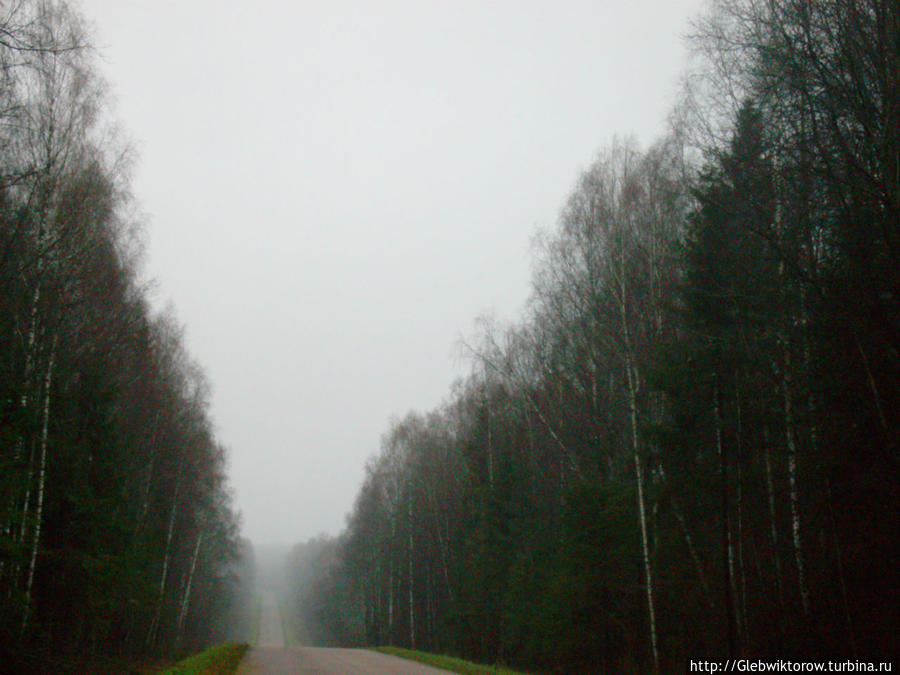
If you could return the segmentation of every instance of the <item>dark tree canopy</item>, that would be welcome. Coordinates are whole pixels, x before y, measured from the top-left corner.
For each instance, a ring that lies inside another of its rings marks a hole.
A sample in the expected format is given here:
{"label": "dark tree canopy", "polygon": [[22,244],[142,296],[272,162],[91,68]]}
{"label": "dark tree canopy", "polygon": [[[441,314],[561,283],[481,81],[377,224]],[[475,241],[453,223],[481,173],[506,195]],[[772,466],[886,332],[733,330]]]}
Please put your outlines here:
{"label": "dark tree canopy", "polygon": [[67,667],[60,655],[173,653],[219,638],[236,622],[241,551],[237,522],[227,487],[226,452],[215,439],[209,414],[208,389],[201,371],[184,351],[175,318],[153,314],[135,268],[138,248],[131,211],[124,147],[107,130],[105,100],[81,20],[63,1],[6,3],[0,10],[0,262],[0,637],[0,672],[62,672]]}

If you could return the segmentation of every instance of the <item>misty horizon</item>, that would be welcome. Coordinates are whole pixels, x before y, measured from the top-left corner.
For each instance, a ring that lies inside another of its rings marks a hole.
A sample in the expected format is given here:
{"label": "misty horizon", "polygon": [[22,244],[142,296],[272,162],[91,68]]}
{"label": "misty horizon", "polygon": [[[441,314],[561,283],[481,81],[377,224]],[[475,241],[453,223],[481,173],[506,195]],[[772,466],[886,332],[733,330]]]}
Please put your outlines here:
{"label": "misty horizon", "polygon": [[[375,455],[391,418],[438,406],[468,366],[457,345],[483,313],[515,321],[530,293],[531,240],[538,230],[553,227],[573,181],[611,136],[633,134],[648,144],[663,130],[687,53],[682,38],[701,0],[607,6],[600,3],[265,3],[253,8],[225,3],[116,3],[83,1],[124,127],[139,151],[133,190],[148,222],[146,276],[155,280],[157,307],[173,306],[190,352],[206,371],[212,392],[211,414],[221,442],[229,448],[231,480],[247,537],[258,544],[295,543],[343,529],[368,458]],[[165,51],[158,50],[158,34],[170,34]],[[170,31],[171,26],[204,26],[200,31]]]}

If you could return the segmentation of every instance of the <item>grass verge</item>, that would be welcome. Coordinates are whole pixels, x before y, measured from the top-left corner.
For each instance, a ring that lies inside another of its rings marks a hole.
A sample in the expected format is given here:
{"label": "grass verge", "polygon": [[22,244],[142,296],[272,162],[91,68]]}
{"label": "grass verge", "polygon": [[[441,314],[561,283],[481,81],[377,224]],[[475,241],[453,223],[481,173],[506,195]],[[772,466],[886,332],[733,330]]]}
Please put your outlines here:
{"label": "grass verge", "polygon": [[375,647],[376,651],[420,662],[430,666],[465,675],[527,675],[519,671],[515,671],[503,666],[493,666],[477,664],[457,658],[393,647]]}
{"label": "grass verge", "polygon": [[157,675],[230,675],[236,671],[237,667],[249,647],[245,643],[226,643],[209,648],[203,652],[194,655],[177,663],[168,669],[162,671]]}

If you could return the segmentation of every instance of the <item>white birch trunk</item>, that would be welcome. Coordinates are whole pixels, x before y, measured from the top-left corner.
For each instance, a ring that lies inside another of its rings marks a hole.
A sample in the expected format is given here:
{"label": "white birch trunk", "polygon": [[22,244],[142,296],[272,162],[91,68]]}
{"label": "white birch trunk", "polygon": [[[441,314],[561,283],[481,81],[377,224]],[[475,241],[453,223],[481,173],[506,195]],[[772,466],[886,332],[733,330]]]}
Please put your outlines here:
{"label": "white birch trunk", "polygon": [[[34,465],[35,459],[34,447],[32,442],[27,462],[28,466],[26,478],[25,491],[22,506],[22,510],[19,528],[18,541],[23,542],[26,540],[31,502],[32,492],[32,485],[34,481],[34,477],[35,469]],[[21,436],[19,442],[23,443]],[[17,454],[22,453],[19,450]]]}
{"label": "white birch trunk", "polygon": [[438,501],[434,493],[433,477],[429,474],[429,481],[426,493],[430,503],[433,515],[434,526],[438,542],[440,556],[443,575],[445,585],[451,605],[455,605],[453,591],[450,582],[447,555],[447,548],[442,530],[440,514],[438,508]]}
{"label": "white birch trunk", "polygon": [[167,529],[166,546],[164,553],[163,564],[161,572],[158,596],[161,602],[164,594],[171,551],[171,547],[177,511],[178,494],[180,486],[180,480],[177,480],[175,486],[169,521]]}
{"label": "white birch trunk", "polygon": [[26,630],[31,610],[33,582],[40,542],[42,527],[44,491],[45,487],[47,450],[52,378],[54,365],[57,340],[54,338],[44,382],[44,394],[42,427],[40,445],[37,492],[35,508],[35,526],[31,549],[28,574],[26,583],[24,607],[21,631],[24,635]]}
{"label": "white birch trunk", "polygon": [[729,486],[728,467],[722,437],[722,428],[720,394],[717,378],[714,387],[714,416],[716,445],[720,463],[722,524],[723,544],[725,551],[726,603],[729,651],[729,655],[735,655],[737,638],[741,629],[737,611],[735,574],[734,569],[734,548],[730,520]]}
{"label": "white birch trunk", "polygon": [[204,538],[204,532],[202,528],[198,535],[197,541],[194,550],[190,569],[182,600],[178,619],[176,644],[180,645],[183,640],[185,625],[189,607],[192,582],[195,572],[200,549]]}
{"label": "white birch trunk", "polygon": [[42,264],[40,258],[37,263],[38,277],[38,281],[33,295],[29,319],[29,325],[26,343],[24,375],[25,387],[24,385],[19,407],[25,408],[28,404],[28,381],[30,380],[35,360],[35,346],[36,340],[38,307],[41,295],[41,289],[40,276],[42,273]]}
{"label": "white birch trunk", "polygon": [[802,607],[804,614],[808,617],[810,613],[810,599],[806,579],[801,531],[801,519],[799,507],[799,491],[796,462],[797,452],[795,435],[792,397],[790,389],[791,385],[791,370],[790,355],[786,347],[785,352],[785,365],[783,387],[783,398],[785,422],[785,438],[786,442],[789,486],[789,498],[792,528],[792,541]]}
{"label": "white birch trunk", "polygon": [[148,632],[145,644],[147,649],[151,648],[156,637],[161,619],[164,596],[171,553],[171,548],[176,517],[177,510],[178,496],[182,474],[179,472],[173,493],[173,498],[167,530],[166,545],[164,552],[163,563],[161,572],[155,613]]}
{"label": "white birch trunk", "polygon": [[655,672],[659,673],[659,660],[652,575],[645,503],[643,475],[637,425],[637,373],[634,365],[627,311],[627,289],[625,280],[624,253],[619,268],[619,306],[623,335],[624,356],[628,394],[628,400],[631,431],[631,442],[635,469],[640,530],[641,534],[643,562],[648,610],[648,622],[651,650]]}
{"label": "white birch trunk", "polygon": [[[31,404],[31,392],[33,373],[35,368],[38,319],[38,310],[41,294],[41,284],[43,269],[43,259],[37,258],[37,282],[33,295],[29,315],[28,327],[25,347],[22,389],[19,401],[19,407],[22,419],[26,418],[28,409]],[[24,544],[27,536],[29,516],[31,505],[35,455],[33,442],[32,441],[27,462],[27,474],[25,482],[25,491],[22,503],[18,537],[19,543]],[[23,429],[18,435],[15,446],[14,454],[15,460],[21,460],[25,453],[25,433]],[[15,528],[16,494],[12,492],[10,498],[10,515],[6,530],[12,535]],[[10,594],[19,583],[15,580],[19,577],[20,565],[14,562],[12,576],[13,582],[9,587]],[[38,234],[38,247],[42,245],[44,231],[40,230]]]}
{"label": "white birch trunk", "polygon": [[635,377],[632,366],[630,352],[626,351],[626,362],[631,430],[631,436],[636,478],[639,521],[641,532],[643,561],[648,609],[648,617],[651,648],[654,666],[654,672],[659,672],[659,663],[653,591],[652,573],[651,569],[644,494],[643,487],[643,478],[637,430],[637,410]]}
{"label": "white birch trunk", "polygon": [[150,436],[150,451],[151,455],[147,467],[142,489],[142,496],[136,520],[133,536],[133,540],[137,541],[149,508],[150,494],[152,483],[153,472],[156,460],[157,450],[157,438],[160,415],[160,411],[157,411]]}

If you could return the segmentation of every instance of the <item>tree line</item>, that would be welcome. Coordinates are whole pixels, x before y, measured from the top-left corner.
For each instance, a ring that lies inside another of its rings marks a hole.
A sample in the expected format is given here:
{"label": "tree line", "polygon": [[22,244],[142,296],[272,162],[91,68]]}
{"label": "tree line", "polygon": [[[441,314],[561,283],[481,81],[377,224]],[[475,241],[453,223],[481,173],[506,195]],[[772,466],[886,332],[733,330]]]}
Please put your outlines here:
{"label": "tree line", "polygon": [[63,2],[22,0],[0,7],[0,665],[0,670],[58,672],[38,651],[138,654],[171,652],[219,637],[236,607],[242,548],[226,482],[226,451],[216,439],[209,413],[209,388],[202,371],[184,349],[180,326],[171,313],[154,313],[139,273],[140,220],[129,192],[129,152],[109,121],[109,107],[82,18]]}
{"label": "tree line", "polygon": [[627,140],[612,142],[576,183],[554,230],[536,237],[532,296],[520,319],[510,326],[485,319],[465,346],[472,368],[438,409],[393,420],[367,470],[345,529],[337,538],[311,541],[294,549],[294,603],[315,636],[325,643],[392,644],[559,673],[673,670],[692,657],[855,658],[868,660],[894,655],[898,625],[898,445],[900,418],[900,6],[885,0],[718,0],[693,24],[691,64],[669,133],[646,150]]}

